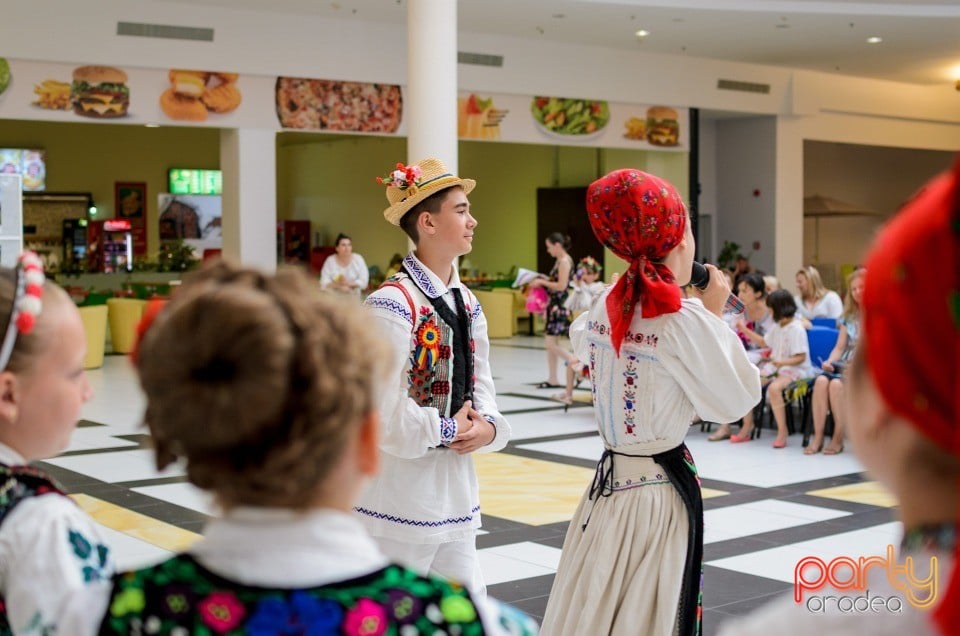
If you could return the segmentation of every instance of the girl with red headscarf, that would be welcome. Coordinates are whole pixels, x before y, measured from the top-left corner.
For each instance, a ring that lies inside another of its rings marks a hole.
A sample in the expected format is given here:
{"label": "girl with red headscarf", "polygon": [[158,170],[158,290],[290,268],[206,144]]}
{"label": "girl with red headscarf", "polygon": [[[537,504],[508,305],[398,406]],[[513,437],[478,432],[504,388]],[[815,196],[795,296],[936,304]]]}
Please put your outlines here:
{"label": "girl with red headscarf", "polygon": [[557,574],[544,619],[542,633],[553,635],[694,635],[700,633],[703,509],[695,467],[683,441],[694,415],[713,421],[736,421],[760,399],[760,378],[739,340],[719,317],[731,288],[717,269],[710,267],[710,281],[705,293],[691,292],[696,298],[682,298],[680,286],[689,282],[695,246],[685,206],[673,186],[660,178],[635,170],[617,170],[593,183],[587,191],[587,212],[597,239],[630,264],[626,272],[570,328],[576,356],[589,363],[597,423],[605,447],[593,484],[585,492],[568,529]]}
{"label": "girl with red headscarf", "polygon": [[[804,597],[799,604],[792,598],[774,604],[722,632],[731,636],[823,634],[919,635],[932,634],[951,636],[960,633],[960,572],[957,568],[958,485],[960,481],[960,286],[960,160],[952,172],[935,178],[881,231],[868,257],[862,301],[861,335],[845,380],[848,436],[860,461],[899,499],[899,515],[905,531],[895,562],[872,567],[867,573],[866,587],[880,611],[811,613]],[[886,546],[864,547],[865,554],[844,555],[862,563],[862,558],[887,558]],[[863,590],[836,590],[827,586],[815,594],[863,596]],[[912,582],[902,576],[905,560],[911,559]]]}

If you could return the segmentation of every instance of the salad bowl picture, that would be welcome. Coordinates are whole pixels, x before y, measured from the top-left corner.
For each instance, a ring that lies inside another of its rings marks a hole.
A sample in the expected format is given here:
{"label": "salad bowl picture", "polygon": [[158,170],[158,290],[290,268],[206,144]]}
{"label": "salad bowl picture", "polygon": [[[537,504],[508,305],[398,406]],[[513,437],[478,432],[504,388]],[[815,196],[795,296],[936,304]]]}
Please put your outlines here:
{"label": "salad bowl picture", "polygon": [[541,131],[550,136],[555,136],[567,139],[574,138],[586,139],[598,137],[610,120],[610,113],[607,101],[570,98],[535,96],[531,103],[531,112]]}

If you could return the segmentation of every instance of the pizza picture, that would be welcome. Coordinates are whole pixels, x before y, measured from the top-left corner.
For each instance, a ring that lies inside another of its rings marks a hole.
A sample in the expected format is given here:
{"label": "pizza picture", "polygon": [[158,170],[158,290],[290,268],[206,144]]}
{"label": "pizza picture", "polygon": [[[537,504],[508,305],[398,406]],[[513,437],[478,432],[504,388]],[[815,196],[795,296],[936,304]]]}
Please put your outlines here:
{"label": "pizza picture", "polygon": [[402,119],[402,94],[400,85],[299,78],[279,77],[276,86],[276,102],[278,119],[283,128],[374,133],[393,133],[397,131]]}

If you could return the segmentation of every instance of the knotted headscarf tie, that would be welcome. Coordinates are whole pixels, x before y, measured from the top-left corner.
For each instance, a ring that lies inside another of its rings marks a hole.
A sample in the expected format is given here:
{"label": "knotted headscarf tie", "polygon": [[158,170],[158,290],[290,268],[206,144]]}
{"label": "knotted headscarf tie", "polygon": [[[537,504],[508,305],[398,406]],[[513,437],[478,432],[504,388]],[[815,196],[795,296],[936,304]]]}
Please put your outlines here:
{"label": "knotted headscarf tie", "polygon": [[687,221],[686,209],[681,197],[670,183],[656,176],[633,169],[624,169],[612,172],[591,184],[588,188],[586,206],[592,228],[599,241],[621,258],[629,262],[629,267],[608,295],[606,305],[611,324],[611,340],[617,354],[639,303],[642,317],[649,318],[678,311],[681,304],[681,295],[673,274],[662,261],[683,239]]}

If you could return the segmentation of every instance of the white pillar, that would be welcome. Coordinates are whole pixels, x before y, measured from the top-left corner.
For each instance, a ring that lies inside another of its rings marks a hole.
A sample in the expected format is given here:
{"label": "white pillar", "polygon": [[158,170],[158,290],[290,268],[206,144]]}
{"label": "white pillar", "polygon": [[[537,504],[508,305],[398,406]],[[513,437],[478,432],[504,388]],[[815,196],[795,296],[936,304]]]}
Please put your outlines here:
{"label": "white pillar", "polygon": [[276,270],[276,231],[277,216],[275,131],[258,129],[222,129],[221,133],[220,160],[223,177],[222,221],[223,255],[234,262],[271,272]]}
{"label": "white pillar", "polygon": [[775,174],[776,185],[775,224],[775,272],[782,286],[787,289],[792,289],[795,272],[803,265],[804,227],[803,220],[804,177],[803,164],[803,144],[801,120],[797,117],[779,116],[777,120]]}
{"label": "white pillar", "polygon": [[430,157],[440,158],[456,175],[458,168],[457,120],[457,4],[455,0],[408,0],[407,21],[408,54],[407,87],[404,103],[408,133],[408,164]]}

